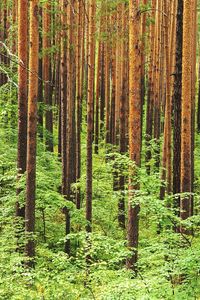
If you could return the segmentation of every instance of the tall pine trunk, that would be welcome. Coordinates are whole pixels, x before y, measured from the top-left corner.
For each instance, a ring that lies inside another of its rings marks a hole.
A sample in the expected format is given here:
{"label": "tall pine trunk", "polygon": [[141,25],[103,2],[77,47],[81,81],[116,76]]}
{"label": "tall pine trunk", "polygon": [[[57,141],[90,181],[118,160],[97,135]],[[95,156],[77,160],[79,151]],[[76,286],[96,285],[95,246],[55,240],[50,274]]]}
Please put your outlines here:
{"label": "tall pine trunk", "polygon": [[[28,26],[27,22],[28,14],[28,6],[26,0],[20,0],[18,3],[18,55],[20,63],[18,66],[18,150],[17,165],[19,178],[26,170],[27,143],[27,107],[28,101],[27,96],[28,98],[27,87],[27,56],[28,50],[27,52],[28,34],[27,28]],[[19,203],[17,201],[16,208],[16,216],[25,218],[25,206],[20,207]],[[17,195],[20,191],[20,189],[17,189]]]}
{"label": "tall pine trunk", "polygon": [[132,269],[136,271],[136,265],[138,257],[138,250],[139,224],[139,214],[140,208],[138,204],[133,204],[132,202],[134,198],[135,190],[139,190],[139,185],[137,181],[134,177],[137,176],[137,172],[136,168],[137,167],[140,167],[141,159],[141,93],[140,89],[141,85],[141,66],[140,43],[140,25],[139,0],[130,0],[129,3],[129,151],[130,159],[136,164],[136,167],[131,166],[130,170],[129,187],[128,219],[128,245],[132,251],[132,256],[127,259],[127,267]]}
{"label": "tall pine trunk", "polygon": [[[32,72],[29,72],[29,79],[28,102],[28,113],[27,150],[27,168],[26,191],[25,226],[25,230],[27,235],[27,242],[25,248],[26,253],[29,258],[33,258],[35,255],[35,244],[33,234],[35,230],[35,201],[36,179],[36,145],[37,123],[37,104],[38,82],[37,78],[38,70],[38,54],[39,46],[38,23],[39,15],[38,0],[33,0],[30,4],[30,26],[29,24],[30,39],[29,69]],[[30,260],[29,264],[31,265],[34,263]]]}
{"label": "tall pine trunk", "polygon": [[[176,27],[176,62],[175,66],[174,85],[173,97],[174,121],[174,126],[173,139],[174,143],[173,154],[173,194],[180,194],[180,188],[181,166],[181,107],[182,85],[182,53],[183,33],[182,35],[183,27],[183,0],[178,0],[177,7],[177,17],[176,15],[177,20]],[[175,207],[180,211],[180,197],[176,195],[175,202]],[[178,211],[178,216],[180,213]]]}
{"label": "tall pine trunk", "polygon": [[[183,27],[183,47],[182,70],[182,107],[181,130],[181,193],[191,193],[191,184],[192,176],[191,172],[192,168],[192,160],[191,162],[192,155],[191,134],[192,100],[192,96],[191,73],[192,69],[191,62],[191,34],[192,30],[191,26],[192,22],[192,0],[184,0]],[[181,217],[184,221],[186,219],[190,216],[191,202],[191,196],[186,194],[181,197]],[[182,228],[183,232],[186,229]]]}
{"label": "tall pine trunk", "polygon": [[86,184],[86,218],[87,222],[86,231],[91,233],[92,229],[92,151],[93,129],[93,111],[94,95],[94,91],[95,57],[95,20],[96,4],[96,0],[90,0],[89,5],[89,38],[88,61],[88,85],[87,108],[87,160],[86,177],[87,175]]}

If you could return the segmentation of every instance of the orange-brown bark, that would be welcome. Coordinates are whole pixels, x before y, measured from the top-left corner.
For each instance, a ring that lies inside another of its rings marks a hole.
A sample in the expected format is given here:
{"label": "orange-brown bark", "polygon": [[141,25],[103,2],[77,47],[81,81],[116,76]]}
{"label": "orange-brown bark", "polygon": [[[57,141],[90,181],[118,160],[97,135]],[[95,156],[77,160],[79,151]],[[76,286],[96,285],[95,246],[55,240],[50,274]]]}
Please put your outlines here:
{"label": "orange-brown bark", "polygon": [[[129,151],[130,159],[135,163],[137,167],[140,167],[141,159],[141,95],[140,91],[141,77],[141,65],[140,42],[140,25],[139,0],[130,0],[129,3]],[[136,265],[138,254],[137,247],[138,249],[139,225],[139,212],[140,208],[138,204],[133,205],[132,201],[134,197],[134,190],[139,188],[138,183],[134,182],[137,176],[135,168],[131,168],[130,172],[129,187],[128,221],[128,231],[127,235],[128,241],[128,245],[133,251],[131,258],[127,259],[127,267],[136,270]]]}
{"label": "orange-brown bark", "polygon": [[[192,0],[185,0],[184,3],[183,26],[183,49],[182,72],[182,112],[181,135],[181,193],[191,193],[191,179],[192,181],[191,172],[192,164],[191,159],[192,155],[191,134],[192,99],[192,95],[191,74],[192,70],[191,61],[192,58],[191,53],[192,53],[191,48],[192,19]],[[191,198],[190,195],[183,195],[181,199],[181,217],[183,220],[187,219],[190,215]]]}

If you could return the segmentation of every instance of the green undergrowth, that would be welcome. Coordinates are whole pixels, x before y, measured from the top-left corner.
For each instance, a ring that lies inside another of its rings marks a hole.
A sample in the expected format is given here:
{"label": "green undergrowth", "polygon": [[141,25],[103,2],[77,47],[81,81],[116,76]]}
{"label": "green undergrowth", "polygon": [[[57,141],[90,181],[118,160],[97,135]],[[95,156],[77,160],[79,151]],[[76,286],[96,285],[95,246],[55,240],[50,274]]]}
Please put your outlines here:
{"label": "green undergrowth", "polygon": [[[193,236],[175,233],[174,226],[180,222],[173,207],[173,197],[168,197],[163,201],[159,201],[159,190],[161,185],[160,176],[156,170],[148,177],[144,164],[139,171],[139,180],[141,188],[136,194],[133,203],[140,203],[141,207],[140,216],[140,234],[138,272],[137,276],[125,268],[125,261],[130,252],[126,244],[126,233],[118,227],[117,212],[118,201],[121,196],[119,192],[113,192],[113,171],[115,167],[127,177],[130,162],[127,155],[119,155],[117,151],[111,150],[102,142],[99,155],[94,155],[93,160],[93,232],[90,236],[86,236],[85,229],[85,209],[86,161],[85,124],[83,125],[82,140],[82,175],[79,183],[73,185],[73,189],[81,188],[82,208],[78,211],[73,202],[64,200],[60,194],[61,174],[61,165],[56,152],[54,154],[46,152],[42,143],[38,138],[37,167],[36,216],[36,261],[34,270],[24,267],[24,254],[16,251],[17,237],[21,233],[19,242],[22,247],[25,241],[22,231],[22,224],[14,218],[16,200],[23,204],[25,193],[25,175],[18,182],[16,177],[17,171],[16,162],[17,150],[17,129],[16,120],[12,114],[12,109],[3,108],[1,97],[0,122],[0,225],[0,299],[5,300],[67,300],[88,299],[106,300],[159,299],[178,299],[183,300],[200,299],[200,241],[199,232],[200,220],[199,216],[200,162],[199,151],[195,152],[195,209],[196,215],[185,222],[187,227],[193,230]],[[71,220],[71,234],[65,237],[65,219],[62,209],[66,204],[70,210]],[[67,256],[63,251],[66,238],[71,240],[71,257]],[[18,185],[21,189],[20,195],[16,198],[16,189]],[[153,155],[150,165],[154,165],[157,156]],[[151,142],[151,150],[156,149],[155,141]],[[127,186],[124,195],[127,208]],[[198,148],[200,140],[197,136],[196,143]],[[86,263],[89,256],[90,264]],[[143,146],[143,159],[145,149]],[[88,247],[88,238],[90,242]]]}

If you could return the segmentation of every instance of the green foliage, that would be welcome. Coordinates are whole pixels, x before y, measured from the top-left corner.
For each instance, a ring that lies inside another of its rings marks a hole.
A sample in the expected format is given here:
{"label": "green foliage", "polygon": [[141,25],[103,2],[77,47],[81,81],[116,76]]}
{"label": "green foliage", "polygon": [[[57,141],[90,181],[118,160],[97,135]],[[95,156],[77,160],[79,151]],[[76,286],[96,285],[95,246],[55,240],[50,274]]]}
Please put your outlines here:
{"label": "green foliage", "polygon": [[[24,254],[15,250],[17,245],[23,247],[26,239],[23,233],[23,225],[21,221],[14,218],[16,199],[23,205],[25,197],[25,182],[26,174],[17,181],[17,169],[16,164],[17,150],[17,127],[12,125],[16,123],[16,102],[15,91],[8,95],[5,87],[1,89],[0,104],[0,121],[1,125],[0,136],[0,281],[0,300],[42,300],[63,300],[88,300],[92,299],[105,300],[139,300],[170,299],[184,300],[200,299],[200,282],[199,278],[200,268],[200,236],[199,197],[200,185],[199,181],[200,159],[199,151],[195,152],[195,162],[196,170],[194,202],[196,215],[181,223],[189,230],[194,232],[192,236],[174,232],[174,227],[180,225],[181,221],[173,204],[175,198],[169,195],[163,202],[159,198],[160,186],[165,183],[160,181],[160,174],[154,166],[157,159],[159,144],[152,140],[150,146],[153,154],[150,162],[153,172],[148,177],[144,160],[145,148],[143,146],[142,166],[135,174],[133,180],[137,180],[140,184],[140,190],[136,191],[131,205],[140,204],[140,232],[138,273],[137,277],[125,268],[125,260],[131,253],[126,244],[126,233],[119,228],[117,218],[117,207],[121,192],[117,191],[113,192],[113,171],[120,176],[128,177],[130,168],[135,168],[127,154],[122,155],[102,142],[99,156],[94,154],[93,171],[93,233],[87,236],[85,232],[85,193],[86,171],[86,147],[85,143],[86,127],[84,121],[82,131],[82,176],[78,183],[73,184],[74,191],[81,188],[82,208],[77,210],[74,203],[63,198],[60,193],[61,177],[61,164],[56,153],[52,154],[46,151],[44,146],[38,137],[37,160],[36,222],[36,263],[34,269],[24,268]],[[65,237],[65,217],[63,213],[63,206],[69,207],[71,218],[71,234]],[[72,252],[70,257],[63,252],[65,239],[70,239]],[[127,211],[128,193],[128,181],[126,180],[125,189],[123,193]],[[19,186],[21,191],[16,198],[16,190]],[[199,146],[200,140],[198,136],[196,142]],[[56,127],[53,133],[57,134]]]}
{"label": "green foliage", "polygon": [[[37,252],[35,269],[30,270],[23,267],[24,256],[16,251],[16,232],[22,226],[13,217],[16,198],[16,149],[16,143],[6,139],[4,128],[0,135],[4,142],[0,146],[1,193],[0,238],[0,299],[10,299],[14,300],[23,299],[67,299],[71,300],[80,299],[122,300],[137,299],[198,299],[200,288],[199,273],[200,269],[199,230],[199,217],[194,217],[187,221],[189,227],[195,228],[194,238],[174,233],[173,228],[173,221],[179,222],[174,210],[167,207],[166,203],[173,201],[172,197],[163,201],[159,201],[159,189],[161,184],[157,172],[148,177],[144,167],[140,168],[138,176],[141,188],[135,197],[141,206],[140,219],[140,240],[138,274],[136,278],[132,272],[126,270],[124,263],[130,252],[127,248],[124,234],[119,228],[117,222],[117,204],[119,197],[118,192],[113,193],[112,188],[113,181],[112,177],[113,169],[117,167],[120,174],[126,176],[131,163],[127,155],[112,153],[106,159],[104,149],[99,156],[94,156],[93,180],[94,196],[93,226],[94,232],[87,238],[85,232],[84,208],[85,180],[85,167],[78,187],[81,187],[83,198],[83,209],[77,211],[74,205],[69,201],[67,205],[71,213],[72,232],[69,236],[65,237],[64,218],[62,208],[66,203],[59,191],[61,179],[61,164],[55,154],[45,152],[42,143],[38,143],[37,167],[37,198],[36,215],[37,223],[36,230]],[[70,238],[72,247],[72,256],[68,257],[63,251],[64,243],[66,238]],[[22,204],[24,199],[25,176],[18,183],[22,190],[20,196]],[[83,144],[83,166],[85,163],[85,148]],[[162,227],[161,233],[157,235],[158,225]],[[86,264],[86,257],[90,256],[90,264]],[[125,198],[127,204],[127,194],[125,190]],[[75,183],[74,189],[78,188]],[[21,243],[26,239],[22,238]]]}

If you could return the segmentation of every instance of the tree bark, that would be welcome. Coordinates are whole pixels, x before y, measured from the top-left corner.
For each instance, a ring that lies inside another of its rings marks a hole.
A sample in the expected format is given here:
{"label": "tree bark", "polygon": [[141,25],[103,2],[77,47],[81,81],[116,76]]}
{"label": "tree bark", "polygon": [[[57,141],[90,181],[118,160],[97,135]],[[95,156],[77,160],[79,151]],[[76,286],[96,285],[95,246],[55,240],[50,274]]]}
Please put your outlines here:
{"label": "tree bark", "polygon": [[[30,39],[29,69],[32,72],[29,72],[29,80],[28,103],[28,113],[27,150],[27,167],[26,190],[25,226],[25,230],[27,235],[27,242],[25,248],[26,254],[29,258],[33,258],[35,255],[35,246],[33,234],[35,230],[35,200],[36,178],[36,144],[37,122],[37,104],[38,82],[37,78],[38,70],[38,54],[39,46],[38,23],[39,15],[38,0],[32,0],[30,4],[30,26],[29,24]],[[27,264],[33,265],[32,260]]]}
{"label": "tree bark", "polygon": [[[183,47],[182,70],[182,107],[181,130],[181,193],[191,193],[191,182],[192,178],[191,173],[192,164],[191,159],[192,155],[191,134],[191,128],[192,106],[192,97],[191,90],[192,92],[191,79],[191,70],[192,72],[191,63],[191,34],[192,30],[191,26],[192,22],[192,0],[184,0],[183,27]],[[184,221],[186,219],[190,216],[191,196],[189,195],[183,195],[181,199],[181,217]],[[184,232],[184,227],[180,229]]]}
{"label": "tree bark", "polygon": [[[17,159],[18,177],[25,173],[26,169],[27,144],[27,107],[28,101],[27,96],[28,98],[27,87],[27,56],[28,51],[27,47],[28,39],[28,33],[27,29],[28,25],[28,6],[26,0],[20,0],[18,3],[18,53],[19,61],[21,62],[18,66],[18,155]],[[25,206],[20,207],[19,203],[17,201],[16,206],[16,216],[25,218]],[[17,189],[17,193],[18,195],[21,189]]]}
{"label": "tree bark", "polygon": [[[175,69],[174,82],[173,101],[172,99],[174,114],[174,124],[173,139],[174,143],[173,154],[173,194],[180,194],[180,188],[181,166],[181,108],[182,86],[182,53],[183,33],[182,35],[183,29],[183,0],[178,0],[177,7],[177,17],[176,15],[177,20],[176,27],[176,60]],[[175,207],[179,210],[178,215],[180,215],[180,197],[176,195],[175,202]]]}
{"label": "tree bark", "polygon": [[96,4],[96,0],[90,0],[89,5],[89,38],[88,61],[88,86],[87,109],[87,163],[86,172],[87,176],[86,183],[86,217],[87,223],[86,229],[87,233],[92,231],[92,151],[93,129],[93,113],[94,91],[94,81],[95,59],[95,20]]}
{"label": "tree bark", "polygon": [[[140,88],[141,82],[141,65],[140,42],[140,20],[141,18],[139,10],[139,0],[130,0],[129,3],[129,151],[130,159],[135,163],[137,167],[140,167],[141,159],[141,92]],[[129,189],[128,217],[128,231],[127,235],[128,241],[128,245],[133,252],[131,257],[127,261],[127,267],[132,269],[136,271],[136,265],[138,257],[138,248],[139,226],[139,212],[140,208],[138,204],[132,204],[134,197],[135,190],[139,190],[139,185],[136,178],[137,176],[137,172],[135,167],[130,168]]]}

